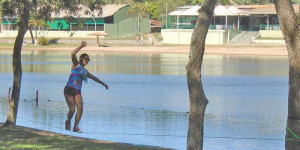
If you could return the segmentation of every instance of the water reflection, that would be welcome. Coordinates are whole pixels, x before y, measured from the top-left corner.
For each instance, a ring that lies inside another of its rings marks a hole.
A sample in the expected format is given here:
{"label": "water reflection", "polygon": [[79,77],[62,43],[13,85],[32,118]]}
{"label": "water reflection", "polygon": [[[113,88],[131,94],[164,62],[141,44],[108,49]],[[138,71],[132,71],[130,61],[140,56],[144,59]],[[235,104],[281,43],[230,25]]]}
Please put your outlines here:
{"label": "water reflection", "polygon": [[[90,72],[113,74],[152,74],[175,75],[185,75],[186,71],[185,67],[189,56],[181,54],[162,54],[140,53],[105,53],[96,52],[90,53],[91,57],[91,61],[87,68]],[[203,63],[203,75],[217,76],[228,75],[247,75],[270,76],[286,76],[287,74],[288,64],[287,57],[273,57],[241,56],[219,55],[205,55]],[[70,53],[47,52],[39,51],[23,51],[22,56],[23,72],[55,73],[68,73],[71,65]],[[0,51],[1,56],[0,59],[0,72],[12,72],[11,62],[12,60],[10,51]]]}
{"label": "water reflection", "polygon": [[203,67],[203,71],[202,71],[204,75],[220,75],[218,76],[227,75],[247,75],[268,76],[285,76],[287,75],[288,63],[287,57],[283,57],[253,56],[244,56],[224,55],[205,55],[204,58]]}

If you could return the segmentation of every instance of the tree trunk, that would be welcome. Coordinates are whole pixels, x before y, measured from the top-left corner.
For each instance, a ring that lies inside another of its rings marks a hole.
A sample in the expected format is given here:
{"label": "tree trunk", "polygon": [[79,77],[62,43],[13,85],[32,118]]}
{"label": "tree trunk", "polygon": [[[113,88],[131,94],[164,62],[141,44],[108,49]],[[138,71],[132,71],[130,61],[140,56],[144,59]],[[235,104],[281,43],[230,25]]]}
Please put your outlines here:
{"label": "tree trunk", "polygon": [[21,85],[22,73],[21,54],[22,46],[24,37],[26,32],[28,28],[29,18],[29,9],[30,9],[28,0],[24,3],[25,8],[22,8],[22,14],[20,14],[20,19],[21,17],[19,24],[18,34],[15,41],[13,55],[13,75],[14,73],[13,86],[11,100],[10,102],[9,109],[6,122],[5,122],[4,126],[14,126],[16,125],[16,121],[18,106],[20,93]]}
{"label": "tree trunk", "polygon": [[35,45],[37,45],[38,39],[37,33],[38,27],[38,25],[36,25],[35,30]]}
{"label": "tree trunk", "polygon": [[[295,44],[292,49],[296,50],[292,57],[289,53],[289,58],[289,87],[288,108],[288,114],[286,136],[286,142],[285,146],[287,150],[293,150],[300,149],[300,138],[299,140],[300,134],[300,87],[299,89],[300,83],[300,59],[299,42],[298,44],[298,48],[294,48],[297,46]],[[298,40],[300,40],[299,37]]]}
{"label": "tree trunk", "polygon": [[205,96],[202,85],[201,74],[201,69],[205,47],[205,40],[208,30],[210,24],[213,16],[215,5],[217,0],[206,0],[202,5],[201,9],[199,11],[199,15],[197,21],[196,26],[193,33],[191,41],[189,61],[186,68],[187,70],[187,80],[189,92],[190,104],[190,109],[188,130],[187,145],[187,150],[203,150],[203,135],[204,115],[206,106],[208,102]]}
{"label": "tree trunk", "polygon": [[138,14],[138,34],[140,34],[140,16]]}
{"label": "tree trunk", "polygon": [[35,41],[32,30],[32,29],[31,25],[29,28],[32,42],[32,44],[35,44]]}
{"label": "tree trunk", "polygon": [[293,150],[300,149],[300,103],[300,57],[300,26],[298,22],[297,17],[293,9],[292,4],[290,0],[274,0],[275,5],[280,25],[286,44],[288,50],[289,60],[289,85],[288,108],[288,114],[286,130],[286,139],[285,148],[288,150]]}

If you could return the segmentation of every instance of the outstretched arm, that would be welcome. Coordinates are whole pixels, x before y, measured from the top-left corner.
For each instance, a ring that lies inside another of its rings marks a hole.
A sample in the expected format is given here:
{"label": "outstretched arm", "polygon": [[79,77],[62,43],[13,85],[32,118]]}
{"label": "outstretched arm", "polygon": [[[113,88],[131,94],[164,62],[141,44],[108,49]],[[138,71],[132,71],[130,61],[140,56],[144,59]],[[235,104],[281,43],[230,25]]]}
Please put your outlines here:
{"label": "outstretched arm", "polygon": [[107,89],[108,89],[108,86],[103,82],[99,79],[93,75],[91,73],[87,72],[87,77],[101,84]]}
{"label": "outstretched arm", "polygon": [[87,45],[86,41],[82,41],[80,46],[78,47],[74,50],[73,51],[71,54],[71,58],[73,63],[73,66],[76,67],[79,63],[79,62],[76,56],[76,53],[81,50],[81,49]]}

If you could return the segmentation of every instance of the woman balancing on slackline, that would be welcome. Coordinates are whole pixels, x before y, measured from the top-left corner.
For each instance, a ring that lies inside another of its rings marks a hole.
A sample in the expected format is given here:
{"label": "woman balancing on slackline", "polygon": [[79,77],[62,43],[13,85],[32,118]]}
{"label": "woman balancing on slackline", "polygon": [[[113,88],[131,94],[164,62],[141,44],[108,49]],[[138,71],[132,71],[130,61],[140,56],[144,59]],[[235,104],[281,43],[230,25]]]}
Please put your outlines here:
{"label": "woman balancing on slackline", "polygon": [[78,124],[81,118],[83,109],[83,104],[81,92],[82,82],[83,79],[86,83],[87,81],[87,77],[101,84],[107,89],[109,88],[106,84],[90,73],[84,67],[88,64],[90,60],[89,55],[84,53],[80,55],[79,60],[79,62],[75,54],[88,44],[84,41],[82,41],[80,46],[77,48],[71,53],[71,57],[73,64],[71,68],[71,73],[68,81],[66,87],[65,85],[64,92],[65,98],[69,108],[69,111],[67,115],[67,119],[65,122],[65,128],[66,130],[70,130],[71,125],[70,123],[73,115],[75,111],[75,105],[77,109],[73,130],[73,132],[77,132],[81,133],[82,131],[78,128]]}

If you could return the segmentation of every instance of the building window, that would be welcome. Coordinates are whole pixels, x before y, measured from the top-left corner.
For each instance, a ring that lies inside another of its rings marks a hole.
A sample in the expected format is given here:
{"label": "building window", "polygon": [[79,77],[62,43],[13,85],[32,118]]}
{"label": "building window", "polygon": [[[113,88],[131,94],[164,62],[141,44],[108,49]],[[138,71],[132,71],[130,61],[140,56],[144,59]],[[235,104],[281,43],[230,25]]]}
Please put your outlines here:
{"label": "building window", "polygon": [[[74,31],[95,31],[95,25],[85,25],[82,27],[81,28],[76,25],[72,25],[72,26],[71,30]],[[100,24],[96,25],[96,31],[104,31],[104,25],[102,24],[98,25]]]}

